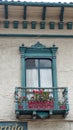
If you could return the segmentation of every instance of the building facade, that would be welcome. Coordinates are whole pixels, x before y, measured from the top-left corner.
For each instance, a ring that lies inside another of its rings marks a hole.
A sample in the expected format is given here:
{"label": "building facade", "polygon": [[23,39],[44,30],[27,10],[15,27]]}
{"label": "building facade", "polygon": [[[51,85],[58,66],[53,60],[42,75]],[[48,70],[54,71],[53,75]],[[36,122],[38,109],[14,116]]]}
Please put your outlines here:
{"label": "building facade", "polygon": [[35,2],[15,2],[13,1],[9,2],[5,1],[1,1],[0,4],[0,130],[7,129],[12,129],[37,130],[35,129],[42,130],[68,130],[72,130],[73,126],[73,101],[72,103],[73,95],[73,79],[72,81],[73,73],[73,63],[72,59],[73,55],[73,13],[72,15],[73,7],[73,3],[47,3],[39,2],[41,3]]}

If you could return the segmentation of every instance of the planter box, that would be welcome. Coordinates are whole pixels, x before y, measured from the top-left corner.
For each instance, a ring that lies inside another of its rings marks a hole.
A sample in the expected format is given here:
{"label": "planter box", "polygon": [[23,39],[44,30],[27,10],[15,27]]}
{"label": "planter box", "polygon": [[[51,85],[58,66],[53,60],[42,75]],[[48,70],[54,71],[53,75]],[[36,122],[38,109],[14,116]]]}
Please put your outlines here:
{"label": "planter box", "polygon": [[18,105],[18,109],[23,109],[23,106],[22,105]]}
{"label": "planter box", "polygon": [[61,105],[63,106],[60,106],[61,111],[62,110],[66,110],[66,106],[65,105]]}
{"label": "planter box", "polygon": [[31,109],[40,109],[38,110],[42,109],[45,110],[48,109],[46,110],[50,109],[54,109],[54,102],[52,101],[29,101],[28,104],[28,108]]}

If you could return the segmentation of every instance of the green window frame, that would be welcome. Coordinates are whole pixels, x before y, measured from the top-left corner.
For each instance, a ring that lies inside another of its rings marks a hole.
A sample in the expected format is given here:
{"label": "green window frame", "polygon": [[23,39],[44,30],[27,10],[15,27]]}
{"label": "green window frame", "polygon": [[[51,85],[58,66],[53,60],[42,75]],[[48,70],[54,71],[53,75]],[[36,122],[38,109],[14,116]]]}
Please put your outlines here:
{"label": "green window frame", "polygon": [[[26,47],[22,44],[19,48],[19,49],[21,56],[21,84],[22,88],[28,87],[26,85],[26,59],[31,59],[29,58],[33,59],[31,58],[37,59],[35,58],[39,59],[37,58],[43,59],[41,58],[47,59],[51,59],[52,63],[52,87],[58,88],[57,87],[57,77],[56,62],[56,54],[58,47],[57,48],[54,44],[51,48],[50,46],[49,48],[43,45],[39,42],[35,43],[37,44],[30,46],[32,47]],[[57,88],[54,93],[55,99],[56,99],[55,104],[55,108],[57,108],[58,104],[57,105],[58,101],[57,103],[58,97]],[[40,82],[39,83],[40,85]]]}

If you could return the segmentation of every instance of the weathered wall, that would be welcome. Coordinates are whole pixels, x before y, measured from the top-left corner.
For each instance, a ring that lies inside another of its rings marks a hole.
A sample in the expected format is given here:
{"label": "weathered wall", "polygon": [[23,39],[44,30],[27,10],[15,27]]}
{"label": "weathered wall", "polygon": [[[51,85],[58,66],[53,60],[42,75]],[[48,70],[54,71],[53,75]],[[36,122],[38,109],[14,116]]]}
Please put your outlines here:
{"label": "weathered wall", "polygon": [[[44,45],[48,47],[50,47],[54,44],[58,47],[57,56],[57,72],[58,86],[61,87],[68,87],[69,94],[69,100],[70,110],[68,115],[65,120],[67,120],[67,122],[63,122],[63,119],[57,122],[58,121],[52,121],[54,122],[47,120],[43,121],[34,121],[28,122],[28,129],[31,130],[37,129],[39,130],[43,129],[44,130],[54,130],[54,128],[57,130],[72,130],[73,124],[72,122],[73,118],[73,100],[72,102],[73,96],[73,59],[72,61],[73,55],[73,39],[67,38],[29,38],[7,38],[9,37],[5,38],[0,37],[0,121],[12,121],[16,120],[15,113],[14,95],[15,87],[17,86],[21,86],[21,63],[20,58],[19,47],[23,42],[25,45],[26,46],[30,46],[34,44],[38,41],[40,42]],[[20,31],[12,30],[11,33],[20,33]],[[6,33],[6,30],[1,30],[2,33]],[[55,32],[55,31],[53,32],[59,34],[58,33],[57,31]],[[68,34],[69,32],[71,33],[70,31],[66,33]],[[31,32],[34,33],[34,31]],[[46,32],[44,33],[49,33],[47,32]],[[59,33],[61,33],[60,31]],[[65,33],[64,31],[63,33]]]}
{"label": "weathered wall", "polygon": [[[58,121],[42,121],[44,120],[40,121],[40,123],[36,122],[30,122],[28,126],[29,126],[28,129],[31,130],[35,130],[33,129],[38,130],[36,129],[41,130],[43,130],[41,129],[46,130],[72,130],[73,128],[73,123],[71,122],[65,122],[60,120]],[[42,124],[42,122],[43,122],[43,123]],[[35,128],[35,126],[36,126],[36,127]]]}

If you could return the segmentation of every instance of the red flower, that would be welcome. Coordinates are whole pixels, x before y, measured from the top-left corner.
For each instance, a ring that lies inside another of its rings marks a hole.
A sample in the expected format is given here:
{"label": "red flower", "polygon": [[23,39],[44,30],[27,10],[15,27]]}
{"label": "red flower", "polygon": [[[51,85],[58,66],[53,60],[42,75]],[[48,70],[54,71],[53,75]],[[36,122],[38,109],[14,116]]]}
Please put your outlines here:
{"label": "red flower", "polygon": [[35,90],[33,90],[33,93],[35,93]]}
{"label": "red flower", "polygon": [[45,91],[42,89],[41,89],[39,90],[39,94],[41,94]]}
{"label": "red flower", "polygon": [[37,90],[33,90],[34,95],[35,94],[39,94],[39,91]]}

